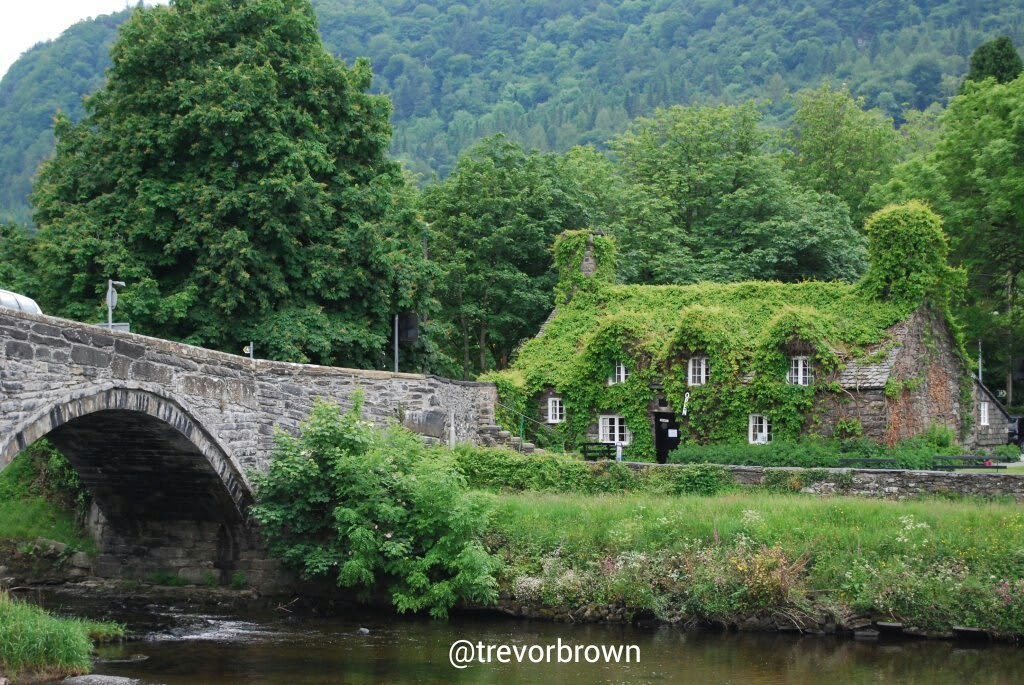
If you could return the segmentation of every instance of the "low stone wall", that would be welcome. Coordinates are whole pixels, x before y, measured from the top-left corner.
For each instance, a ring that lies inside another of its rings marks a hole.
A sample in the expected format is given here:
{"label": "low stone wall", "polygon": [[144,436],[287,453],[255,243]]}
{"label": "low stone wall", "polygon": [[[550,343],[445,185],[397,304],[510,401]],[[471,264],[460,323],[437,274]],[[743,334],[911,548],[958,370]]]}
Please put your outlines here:
{"label": "low stone wall", "polygon": [[[1024,474],[1019,475],[1002,473],[965,473],[961,472],[834,468],[830,469],[808,469],[791,467],[723,466],[731,472],[736,483],[743,486],[761,486],[768,482],[776,482],[777,474],[792,474],[793,490],[820,495],[846,495],[879,498],[902,499],[928,495],[944,495],[990,497],[1012,497],[1015,501],[1024,503]],[[652,468],[677,468],[681,466],[631,462],[629,466],[635,469]]]}
{"label": "low stone wall", "polygon": [[792,468],[728,467],[733,473],[735,482],[746,485],[757,485],[763,483],[767,471],[805,473],[809,471],[823,471],[827,474],[825,478],[816,482],[806,483],[799,489],[804,492],[822,495],[838,494],[879,498],[902,499],[928,495],[947,495],[993,497],[1011,496],[1018,502],[1024,502],[1024,476],[993,473],[964,473],[956,472],[866,469],[833,469],[815,470]]}

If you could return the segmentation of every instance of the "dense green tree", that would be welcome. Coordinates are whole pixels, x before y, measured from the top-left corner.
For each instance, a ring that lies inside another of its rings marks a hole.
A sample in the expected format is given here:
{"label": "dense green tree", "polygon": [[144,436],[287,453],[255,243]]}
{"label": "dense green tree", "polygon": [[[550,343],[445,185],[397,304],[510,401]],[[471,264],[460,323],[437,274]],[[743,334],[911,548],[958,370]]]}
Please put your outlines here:
{"label": "dense green tree", "polygon": [[970,68],[965,81],[980,81],[986,78],[995,78],[998,83],[1006,83],[1015,79],[1024,71],[1024,62],[1009,36],[1001,36],[984,43],[977,47],[971,55]]}
{"label": "dense green tree", "polygon": [[1024,76],[1002,85],[993,79],[966,82],[963,93],[953,98],[943,115],[934,150],[909,159],[897,167],[890,182],[872,192],[875,203],[924,199],[944,218],[945,226],[951,238],[954,260],[968,268],[969,282],[966,304],[960,311],[960,319],[965,322],[968,339],[981,341],[988,357],[1005,377],[1007,400],[1013,402],[1013,373],[1023,351],[1017,341],[1024,335],[1024,323],[1018,293],[1024,259],[1024,173],[1019,160],[1024,158]]}
{"label": "dense green tree", "polygon": [[900,141],[891,118],[876,109],[865,111],[863,98],[854,98],[845,86],[837,89],[826,82],[818,88],[801,92],[796,95],[797,104],[793,124],[788,133],[787,143],[792,153],[790,165],[798,181],[804,186],[822,192],[832,193],[847,203],[855,227],[860,228],[868,209],[864,204],[864,198],[871,186],[886,181],[900,152]]}
{"label": "dense green tree", "polygon": [[321,44],[309,0],[178,0],[174,5],[135,11],[114,45],[107,85],[86,102],[86,116],[79,124],[58,117],[56,157],[43,168],[33,194],[40,233],[36,253],[42,302],[49,311],[75,318],[93,317],[108,276],[126,281],[121,309],[138,331],[236,352],[253,339],[260,354],[272,358],[373,367],[382,364],[395,311],[422,307],[431,275],[421,252],[424,229],[405,201],[404,181],[398,165],[385,158],[390,134],[388,100],[366,93],[371,79],[369,64],[359,60],[350,68],[330,56]]}
{"label": "dense green tree", "polygon": [[913,200],[904,204],[887,206],[869,216],[865,228],[869,241],[870,266],[861,283],[875,298],[903,303],[913,310],[928,298],[939,307],[945,308],[959,276],[948,264],[949,245],[940,218],[922,202]]}
{"label": "dense green tree", "polygon": [[[941,201],[945,210],[947,224],[956,241],[957,257],[974,272],[975,298],[980,302],[1003,300],[1002,305],[988,310],[1003,312],[992,321],[995,325],[989,332],[989,346],[1003,351],[1008,404],[1014,401],[1013,376],[1022,351],[1018,341],[1024,320],[1020,311],[1019,292],[1021,275],[1024,270],[1024,167],[1020,164],[1024,156],[1024,75],[1006,83],[986,81],[965,83],[963,94],[952,100],[943,119],[943,133],[931,158],[943,183]],[[990,340],[996,330],[1004,340]]]}
{"label": "dense green tree", "polygon": [[30,258],[32,241],[26,230],[15,224],[6,224],[0,223],[0,289],[13,290],[31,297],[35,296],[35,287]]}
{"label": "dense green tree", "polygon": [[760,125],[761,113],[753,103],[741,106],[675,107],[657,111],[653,118],[636,120],[629,131],[611,142],[634,197],[617,238],[622,248],[623,272],[631,282],[682,283],[704,280],[732,281],[756,278],[776,278],[782,280],[856,278],[864,268],[865,243],[851,226],[847,209],[837,197],[798,187],[784,168],[781,155],[772,151],[771,134]]}
{"label": "dense green tree", "polygon": [[519,145],[500,135],[482,140],[460,159],[453,173],[442,182],[426,188],[423,195],[424,213],[433,234],[431,257],[439,262],[446,275],[440,295],[443,316],[452,325],[446,347],[464,377],[508,364],[511,353],[522,340],[534,335],[553,305],[554,274],[549,246],[562,230],[589,225],[589,217],[565,160],[555,155],[525,152]]}

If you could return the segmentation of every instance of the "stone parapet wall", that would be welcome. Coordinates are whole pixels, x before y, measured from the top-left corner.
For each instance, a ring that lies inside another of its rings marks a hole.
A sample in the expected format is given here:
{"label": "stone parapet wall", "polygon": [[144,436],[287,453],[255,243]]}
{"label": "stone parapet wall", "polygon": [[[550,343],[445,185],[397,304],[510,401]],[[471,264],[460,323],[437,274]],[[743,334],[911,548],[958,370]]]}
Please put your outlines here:
{"label": "stone parapet wall", "polygon": [[476,442],[480,426],[492,423],[496,392],[494,384],[456,381],[425,375],[327,367],[249,359],[179,343],[122,332],[110,332],[96,326],[61,319],[0,309],[0,468],[39,434],[17,436],[56,408],[115,388],[126,388],[173,401],[192,417],[238,466],[240,472],[268,465],[275,428],[291,432],[306,418],[316,397],[351,407],[354,392],[363,391],[365,417],[379,424],[396,420],[435,441]]}

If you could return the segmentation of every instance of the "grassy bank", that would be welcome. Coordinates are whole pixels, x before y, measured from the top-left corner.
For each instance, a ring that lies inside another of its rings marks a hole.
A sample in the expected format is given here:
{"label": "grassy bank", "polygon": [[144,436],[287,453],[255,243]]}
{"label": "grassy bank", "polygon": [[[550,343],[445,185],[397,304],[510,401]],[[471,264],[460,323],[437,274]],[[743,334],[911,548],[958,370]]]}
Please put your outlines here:
{"label": "grassy bank", "polygon": [[44,538],[67,544],[71,549],[92,552],[95,546],[91,539],[85,534],[79,522],[87,502],[76,474],[63,457],[44,442],[38,442],[18,456],[0,472],[0,540],[31,541],[37,538]]}
{"label": "grassy bank", "polygon": [[1014,504],[931,500],[897,502],[835,497],[830,499],[760,492],[727,494],[714,497],[631,494],[603,495],[553,494],[487,494],[494,507],[487,546],[505,559],[504,581],[518,600],[550,606],[621,602],[636,610],[649,610],[665,620],[698,619],[730,624],[750,615],[776,614],[794,619],[819,613],[879,615],[925,630],[946,631],[956,624],[981,628],[1006,636],[1024,634],[1024,510]]}
{"label": "grassy bank", "polygon": [[25,671],[54,677],[87,673],[90,668],[90,655],[93,641],[106,641],[123,637],[124,629],[119,624],[54,617],[38,607],[12,599],[6,592],[0,591],[0,672],[14,675]]}

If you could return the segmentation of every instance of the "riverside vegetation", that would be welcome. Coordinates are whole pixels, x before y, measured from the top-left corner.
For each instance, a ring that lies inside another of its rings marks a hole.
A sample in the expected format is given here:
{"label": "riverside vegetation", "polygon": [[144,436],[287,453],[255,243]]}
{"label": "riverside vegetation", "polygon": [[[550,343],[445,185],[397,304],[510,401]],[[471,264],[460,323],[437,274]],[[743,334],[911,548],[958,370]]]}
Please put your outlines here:
{"label": "riverside vegetation", "polygon": [[7,592],[0,591],[0,675],[7,674],[13,676],[28,672],[40,677],[58,677],[88,673],[91,667],[90,658],[93,643],[118,639],[124,636],[124,627],[115,623],[56,617],[33,605],[11,598]]}
{"label": "riverside vegetation", "polygon": [[[5,560],[33,555],[35,540],[55,541],[73,551],[93,551],[95,546],[80,526],[80,516],[87,502],[87,498],[73,469],[61,455],[43,441],[27,449],[0,473],[0,550]],[[39,608],[12,598],[6,591],[0,590],[0,673],[14,676],[27,672],[39,676],[54,677],[87,673],[90,669],[90,656],[93,642],[107,641],[124,637],[124,627],[115,623],[56,617]]]}
{"label": "riverside vegetation", "polygon": [[341,587],[388,590],[399,611],[426,609],[439,618],[459,603],[486,607],[499,598],[556,615],[585,606],[620,606],[631,616],[649,615],[668,622],[703,622],[729,626],[764,617],[795,627],[820,624],[822,617],[840,624],[857,615],[883,616],[924,632],[944,633],[955,625],[975,627],[1009,639],[1024,636],[1024,513],[1011,502],[937,499],[897,502],[838,497],[823,499],[769,488],[740,491],[722,466],[703,464],[635,471],[616,462],[591,465],[561,454],[522,455],[490,447],[425,448],[397,427],[379,431],[358,420],[358,407],[344,415],[335,406],[320,404],[297,439],[282,437],[269,473],[260,483],[257,513],[273,551],[310,576],[332,577]]}

